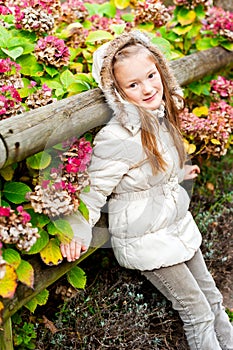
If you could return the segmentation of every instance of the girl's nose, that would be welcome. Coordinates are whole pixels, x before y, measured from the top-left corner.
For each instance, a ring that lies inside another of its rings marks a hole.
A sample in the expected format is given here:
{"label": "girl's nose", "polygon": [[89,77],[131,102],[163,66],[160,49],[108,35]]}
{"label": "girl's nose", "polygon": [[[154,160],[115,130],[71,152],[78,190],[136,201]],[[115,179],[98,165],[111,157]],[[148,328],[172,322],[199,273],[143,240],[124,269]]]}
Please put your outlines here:
{"label": "girl's nose", "polygon": [[143,94],[149,94],[151,93],[153,89],[150,83],[146,82],[142,84],[142,90]]}

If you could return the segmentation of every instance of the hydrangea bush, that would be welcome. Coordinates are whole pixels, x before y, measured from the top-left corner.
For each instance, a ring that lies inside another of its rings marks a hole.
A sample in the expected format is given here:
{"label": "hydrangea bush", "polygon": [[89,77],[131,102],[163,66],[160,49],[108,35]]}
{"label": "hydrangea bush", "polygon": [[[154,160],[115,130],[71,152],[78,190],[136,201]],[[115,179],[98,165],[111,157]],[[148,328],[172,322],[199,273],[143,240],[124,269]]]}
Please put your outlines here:
{"label": "hydrangea bush", "polygon": [[[206,0],[174,0],[174,6],[168,8],[159,0],[137,1],[132,0],[92,1],[68,0],[62,3],[58,0],[0,0],[0,121],[89,89],[97,86],[91,75],[92,55],[98,46],[123,32],[138,28],[146,31],[162,50],[166,47],[169,58],[176,59],[197,51],[220,45],[229,50],[233,50],[232,33],[232,14],[219,8],[213,7],[211,2]],[[65,217],[78,210],[88,219],[88,212],[80,197],[81,191],[88,191],[89,181],[87,169],[91,155],[91,143],[89,139],[73,140],[28,158],[24,161],[0,170],[1,201],[0,206],[0,295],[4,298],[12,297],[19,282],[33,288],[33,269],[26,259],[27,255],[40,254],[42,260],[47,264],[58,264],[63,260],[58,246],[61,241],[70,241],[73,233]],[[195,86],[190,84],[186,89],[187,107],[181,116],[184,139],[189,153],[195,155],[200,154],[208,157],[225,155],[232,141],[233,116],[232,103],[232,82],[223,76],[212,76],[207,83],[197,82]],[[199,92],[204,87],[209,86],[202,101]],[[194,97],[193,102],[189,103],[188,95]],[[0,310],[4,307],[0,301]]]}

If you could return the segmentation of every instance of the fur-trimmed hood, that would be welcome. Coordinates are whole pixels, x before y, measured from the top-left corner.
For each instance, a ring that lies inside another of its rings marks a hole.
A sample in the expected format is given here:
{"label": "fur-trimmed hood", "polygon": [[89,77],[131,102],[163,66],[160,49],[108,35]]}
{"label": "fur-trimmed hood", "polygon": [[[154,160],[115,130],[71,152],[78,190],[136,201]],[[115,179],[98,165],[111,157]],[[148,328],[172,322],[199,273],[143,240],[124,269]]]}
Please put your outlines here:
{"label": "fur-trimmed hood", "polygon": [[[138,115],[138,109],[131,103],[122,99],[122,98],[115,88],[111,72],[113,59],[118,51],[127,45],[134,44],[141,44],[152,53],[162,70],[165,79],[167,83],[170,94],[176,100],[177,93],[182,95],[182,91],[170,69],[167,61],[157,46],[151,43],[148,36],[140,31],[136,30],[127,33],[123,33],[111,41],[106,43],[100,47],[94,52],[93,59],[92,75],[105,95],[106,100],[109,106],[113,111],[118,120],[128,129],[134,134],[140,126],[140,119]],[[159,114],[163,113],[163,104],[158,111]]]}

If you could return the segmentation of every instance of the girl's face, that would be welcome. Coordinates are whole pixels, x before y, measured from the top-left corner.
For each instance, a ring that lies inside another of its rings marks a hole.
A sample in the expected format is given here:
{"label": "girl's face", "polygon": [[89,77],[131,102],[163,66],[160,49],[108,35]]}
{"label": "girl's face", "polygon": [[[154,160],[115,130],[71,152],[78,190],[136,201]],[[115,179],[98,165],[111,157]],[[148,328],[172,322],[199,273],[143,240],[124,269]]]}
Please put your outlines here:
{"label": "girl's face", "polygon": [[154,110],[158,108],[161,104],[163,96],[163,87],[160,75],[152,58],[144,52],[140,52],[133,57],[125,58],[116,64],[114,71],[115,78],[120,87],[129,101],[138,106],[145,108],[149,110]]}

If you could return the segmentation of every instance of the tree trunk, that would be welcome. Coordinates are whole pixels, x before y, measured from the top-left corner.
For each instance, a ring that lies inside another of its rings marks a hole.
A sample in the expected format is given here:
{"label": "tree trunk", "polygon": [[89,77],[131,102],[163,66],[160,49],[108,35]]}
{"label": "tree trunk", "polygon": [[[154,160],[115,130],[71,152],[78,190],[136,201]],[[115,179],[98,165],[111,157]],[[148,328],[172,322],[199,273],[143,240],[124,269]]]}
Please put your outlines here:
{"label": "tree trunk", "polygon": [[[0,168],[21,160],[42,150],[67,139],[73,136],[79,136],[94,127],[104,125],[110,118],[111,112],[104,101],[103,95],[99,89],[94,89],[53,103],[48,105],[8,119],[2,120],[0,123],[1,136],[0,134]],[[191,82],[199,79],[206,75],[217,71],[221,68],[233,62],[233,52],[228,51],[220,47],[216,47],[208,50],[198,52],[175,61],[171,61],[171,66],[180,84],[185,85]]]}

